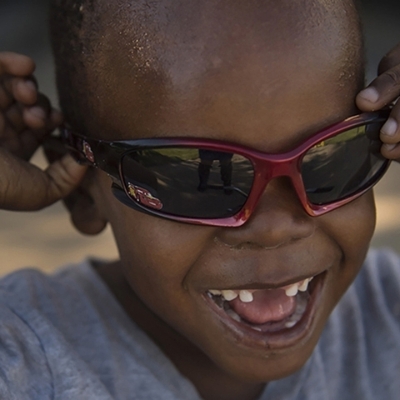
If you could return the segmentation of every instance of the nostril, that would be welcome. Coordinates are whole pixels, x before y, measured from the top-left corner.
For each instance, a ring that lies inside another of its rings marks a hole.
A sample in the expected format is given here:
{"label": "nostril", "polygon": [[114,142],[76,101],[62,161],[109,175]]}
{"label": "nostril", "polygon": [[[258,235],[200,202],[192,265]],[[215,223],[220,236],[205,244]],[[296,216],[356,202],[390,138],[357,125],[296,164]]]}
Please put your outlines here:
{"label": "nostril", "polygon": [[227,228],[218,231],[216,239],[224,244],[237,249],[254,247],[266,249],[273,249],[289,243],[310,237],[315,232],[316,226],[316,219],[308,215],[302,206],[295,193],[293,188],[287,179],[280,179],[280,182],[270,182],[271,187],[266,189],[259,201],[249,220],[243,225],[233,229]]}

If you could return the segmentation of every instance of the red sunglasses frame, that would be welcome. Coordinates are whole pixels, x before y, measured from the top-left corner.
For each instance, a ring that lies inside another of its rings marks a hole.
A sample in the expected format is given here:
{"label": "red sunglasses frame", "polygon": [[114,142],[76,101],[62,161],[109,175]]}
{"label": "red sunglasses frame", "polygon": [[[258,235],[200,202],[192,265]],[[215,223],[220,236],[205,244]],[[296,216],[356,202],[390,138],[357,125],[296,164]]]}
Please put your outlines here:
{"label": "red sunglasses frame", "polygon": [[[99,140],[82,136],[65,127],[61,129],[62,137],[66,146],[74,156],[78,162],[100,168],[110,176],[113,182],[112,189],[114,194],[121,202],[134,209],[142,211],[148,214],[180,222],[210,226],[231,227],[239,227],[247,221],[256,207],[268,183],[275,178],[285,176],[291,180],[294,189],[305,211],[311,216],[319,216],[338,208],[354,200],[372,188],[384,174],[390,163],[389,159],[376,178],[371,184],[350,196],[337,201],[322,205],[317,205],[308,201],[301,173],[301,161],[307,151],[316,144],[343,132],[366,124],[384,122],[388,119],[389,109],[374,113],[366,113],[354,116],[320,131],[308,138],[295,148],[285,153],[274,154],[264,153],[244,146],[216,140],[179,137],[157,138],[113,141]],[[229,217],[207,219],[184,217],[171,214],[167,214],[155,209],[148,209],[132,199],[122,177],[121,161],[125,154],[133,150],[158,147],[192,147],[238,154],[243,156],[252,162],[254,170],[254,181],[246,202],[238,213]]]}

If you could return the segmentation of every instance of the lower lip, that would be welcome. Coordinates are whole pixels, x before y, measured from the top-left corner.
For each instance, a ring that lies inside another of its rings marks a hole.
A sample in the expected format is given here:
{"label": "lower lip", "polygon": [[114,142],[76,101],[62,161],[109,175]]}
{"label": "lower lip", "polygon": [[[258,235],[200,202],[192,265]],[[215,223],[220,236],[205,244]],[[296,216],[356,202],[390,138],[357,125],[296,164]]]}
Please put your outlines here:
{"label": "lower lip", "polygon": [[306,341],[313,331],[313,325],[317,312],[319,302],[324,285],[326,273],[323,273],[314,279],[318,279],[313,287],[305,312],[299,321],[292,328],[286,328],[273,332],[261,332],[253,329],[244,323],[238,322],[233,319],[209,297],[205,294],[203,297],[221,322],[226,327],[232,332],[235,342],[245,347],[249,347],[258,349],[265,348],[276,350],[282,350],[299,344],[304,341]]}

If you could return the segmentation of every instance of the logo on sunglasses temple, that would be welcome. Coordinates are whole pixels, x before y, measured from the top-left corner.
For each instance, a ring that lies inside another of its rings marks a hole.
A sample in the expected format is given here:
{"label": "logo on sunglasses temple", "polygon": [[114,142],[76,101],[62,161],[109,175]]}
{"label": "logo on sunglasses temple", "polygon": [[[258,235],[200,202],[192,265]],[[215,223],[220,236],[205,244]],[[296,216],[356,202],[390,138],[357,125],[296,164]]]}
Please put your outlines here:
{"label": "logo on sunglasses temple", "polygon": [[86,140],[83,140],[82,145],[82,150],[85,156],[90,162],[94,163],[95,161],[93,152],[90,145],[89,144]]}
{"label": "logo on sunglasses temple", "polygon": [[133,183],[128,183],[128,192],[131,197],[139,203],[145,206],[158,210],[162,209],[163,207],[162,201],[152,195],[147,189],[131,184]]}

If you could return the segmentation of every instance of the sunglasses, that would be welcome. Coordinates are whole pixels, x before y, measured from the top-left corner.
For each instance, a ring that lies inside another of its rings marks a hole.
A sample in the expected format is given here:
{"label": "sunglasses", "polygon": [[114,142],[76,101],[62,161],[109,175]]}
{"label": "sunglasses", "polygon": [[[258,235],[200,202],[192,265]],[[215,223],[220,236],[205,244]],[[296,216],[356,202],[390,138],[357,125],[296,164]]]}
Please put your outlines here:
{"label": "sunglasses", "polygon": [[241,226],[249,219],[270,180],[279,177],[288,177],[305,211],[311,216],[318,216],[342,206],[359,197],[373,186],[382,177],[390,162],[380,154],[381,142],[379,138],[381,128],[388,117],[388,110],[375,113],[367,113],[352,117],[318,132],[290,151],[278,154],[268,154],[236,144],[214,140],[190,138],[158,138],[110,141],[99,140],[78,135],[68,128],[61,129],[64,143],[79,162],[97,167],[106,172],[112,179],[112,191],[116,198],[129,207],[157,216],[177,221],[211,226],[234,227]]}

